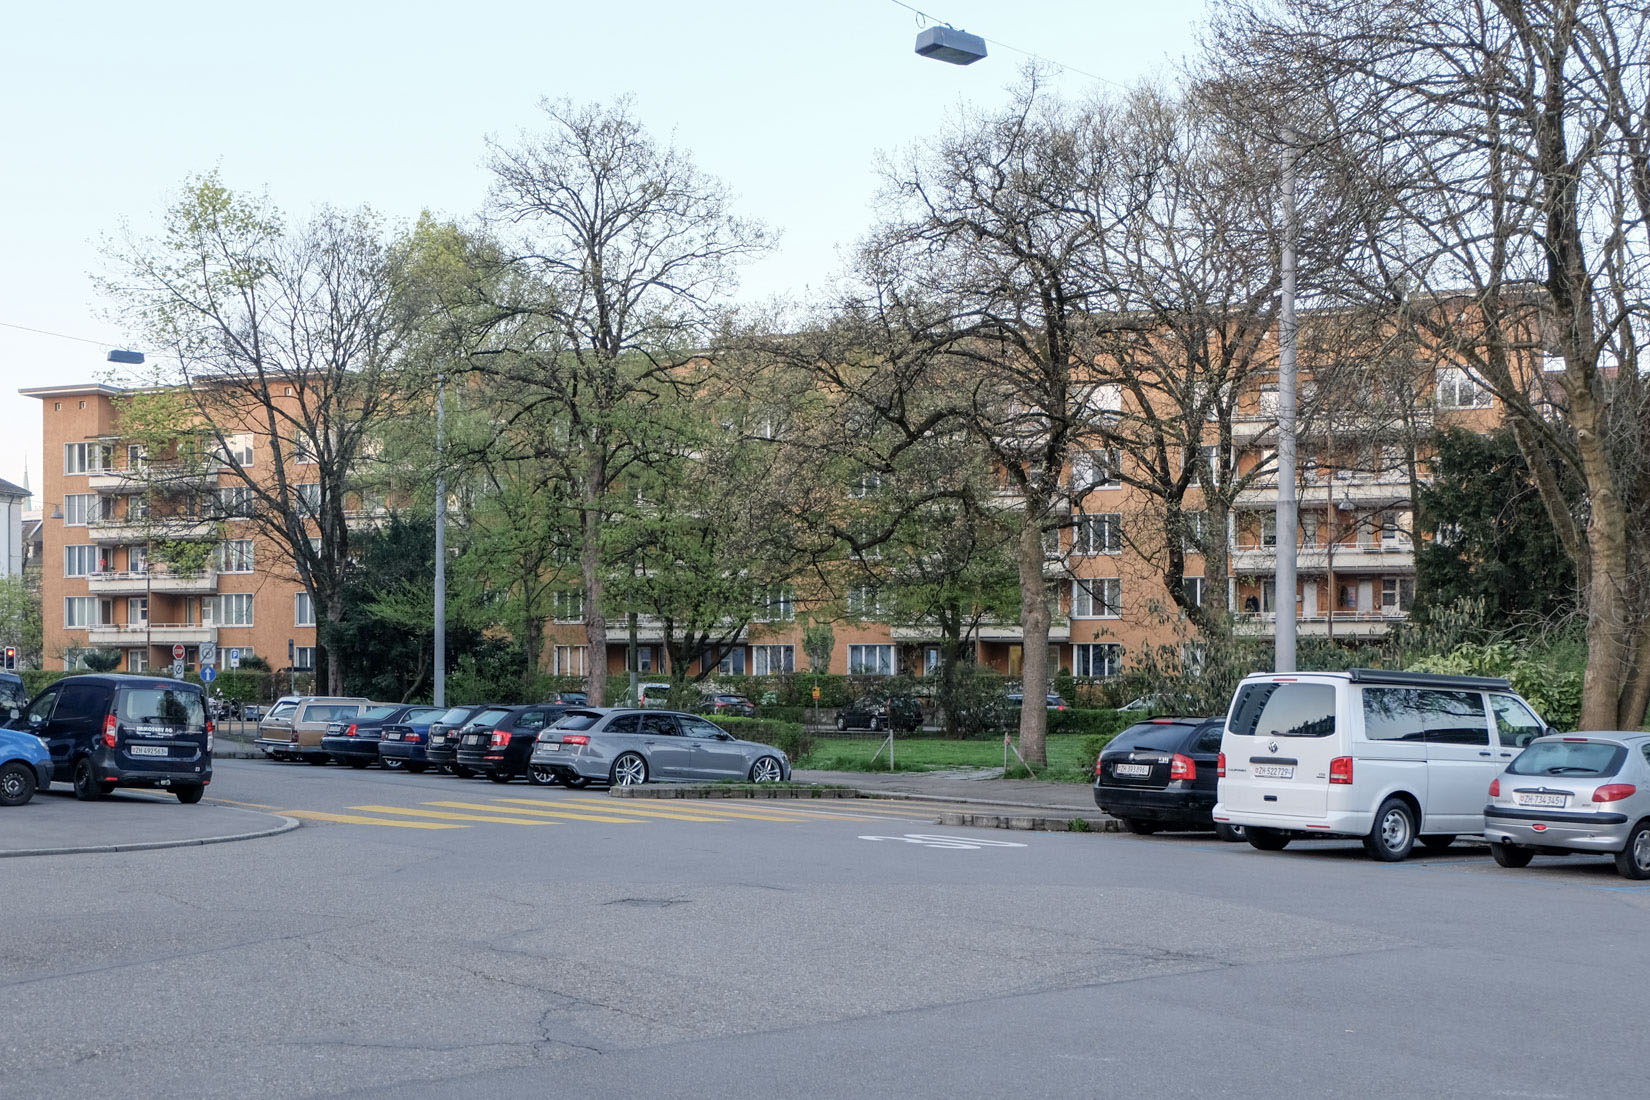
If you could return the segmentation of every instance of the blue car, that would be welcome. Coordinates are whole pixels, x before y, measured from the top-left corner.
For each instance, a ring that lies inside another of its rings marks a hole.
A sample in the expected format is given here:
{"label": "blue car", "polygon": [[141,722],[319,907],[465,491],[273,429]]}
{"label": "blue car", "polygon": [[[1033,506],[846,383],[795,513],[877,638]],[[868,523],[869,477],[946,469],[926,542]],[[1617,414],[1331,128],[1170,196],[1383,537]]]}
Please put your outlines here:
{"label": "blue car", "polygon": [[21,806],[30,801],[36,789],[47,787],[53,777],[54,767],[49,750],[39,738],[30,733],[0,728],[0,806]]}

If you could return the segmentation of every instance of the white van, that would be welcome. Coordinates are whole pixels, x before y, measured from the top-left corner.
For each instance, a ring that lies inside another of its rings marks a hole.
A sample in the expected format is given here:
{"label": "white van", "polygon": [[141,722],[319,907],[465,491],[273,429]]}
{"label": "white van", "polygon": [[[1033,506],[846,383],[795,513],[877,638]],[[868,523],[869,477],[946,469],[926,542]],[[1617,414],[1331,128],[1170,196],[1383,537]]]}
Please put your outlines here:
{"label": "white van", "polygon": [[1459,834],[1482,834],[1488,786],[1531,739],[1551,731],[1503,679],[1353,669],[1345,672],[1252,675],[1239,684],[1229,711],[1218,763],[1218,800],[1213,812],[1215,822],[1243,827],[1252,846],[1273,852],[1302,837],[1357,836],[1371,856],[1388,862],[1406,859],[1417,839],[1428,849],[1446,848]]}

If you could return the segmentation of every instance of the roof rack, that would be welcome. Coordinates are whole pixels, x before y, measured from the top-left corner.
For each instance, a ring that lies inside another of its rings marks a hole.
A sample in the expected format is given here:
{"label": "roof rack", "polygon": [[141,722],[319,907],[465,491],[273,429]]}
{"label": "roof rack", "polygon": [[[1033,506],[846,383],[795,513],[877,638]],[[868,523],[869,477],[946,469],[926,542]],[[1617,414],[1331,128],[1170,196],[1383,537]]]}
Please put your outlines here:
{"label": "roof rack", "polygon": [[1446,688],[1459,688],[1473,690],[1510,690],[1511,684],[1506,678],[1398,671],[1368,668],[1353,668],[1347,671],[1351,682],[1361,683]]}

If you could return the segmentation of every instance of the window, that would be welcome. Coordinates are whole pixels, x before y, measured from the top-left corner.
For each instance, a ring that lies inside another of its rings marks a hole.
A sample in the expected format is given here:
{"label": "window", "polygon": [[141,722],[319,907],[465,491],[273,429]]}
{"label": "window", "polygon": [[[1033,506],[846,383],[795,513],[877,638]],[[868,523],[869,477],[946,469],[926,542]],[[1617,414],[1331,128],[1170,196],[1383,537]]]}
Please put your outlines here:
{"label": "window", "polygon": [[1104,618],[1120,616],[1121,591],[1121,580],[1116,578],[1073,581],[1071,618]]}
{"label": "window", "polygon": [[651,672],[655,669],[654,651],[653,647],[644,645],[636,647],[635,654],[635,669],[640,672]]}
{"label": "window", "polygon": [[101,563],[97,547],[90,545],[70,545],[65,547],[65,577],[86,576],[101,569]]}
{"label": "window", "polygon": [[227,464],[232,461],[244,467],[253,465],[253,437],[251,433],[241,433],[225,437],[222,443],[216,450],[217,456]]}
{"label": "window", "polygon": [[1203,602],[1205,583],[1205,578],[1200,576],[1182,576],[1183,588],[1188,604],[1194,606],[1202,606]]}
{"label": "window", "polygon": [[127,603],[127,624],[134,625],[147,623],[149,610],[147,597],[129,597]]}
{"label": "window", "polygon": [[788,622],[794,618],[794,594],[789,588],[777,587],[758,592],[756,610],[752,617],[755,622]]}
{"label": "window", "polygon": [[1114,383],[1094,386],[1087,395],[1088,412],[1092,415],[1099,415],[1121,413],[1123,406],[1123,386]]}
{"label": "window", "polygon": [[99,517],[98,498],[95,494],[68,494],[63,499],[64,526],[82,526]]}
{"label": "window", "polygon": [[1458,368],[1447,368],[1437,371],[1436,404],[1443,408],[1482,408],[1491,406],[1491,393],[1470,377],[1465,371]]}
{"label": "window", "polygon": [[1261,517],[1260,532],[1260,546],[1269,548],[1277,546],[1276,515],[1268,512]]}
{"label": "window", "polygon": [[[254,626],[253,611],[253,595],[249,593],[236,593],[217,596],[216,621],[219,626]],[[209,601],[202,600],[202,621],[209,619]]]}
{"label": "window", "polygon": [[100,443],[71,443],[65,445],[65,474],[83,474],[100,472],[109,468],[112,464],[112,446]]}
{"label": "window", "polygon": [[315,464],[317,460],[315,452],[308,440],[300,433],[294,435],[291,445],[293,461],[299,464]]}
{"label": "window", "polygon": [[1234,702],[1229,728],[1232,734],[1261,737],[1327,737],[1335,732],[1336,687],[1328,684],[1286,683],[1252,683],[1241,688]]}
{"label": "window", "polygon": [[1074,645],[1074,675],[1085,677],[1111,677],[1119,674],[1121,665],[1122,645],[1114,643],[1098,643]]}
{"label": "window", "polygon": [[846,609],[849,617],[863,617],[874,616],[882,611],[880,592],[873,586],[861,585],[850,589],[847,596]]}
{"label": "window", "polygon": [[552,659],[552,672],[557,675],[572,676],[586,676],[586,660],[587,646],[558,645],[553,648]]}
{"label": "window", "polygon": [[1184,552],[1203,553],[1208,546],[1208,512],[1200,511],[1183,511],[1180,517]]}
{"label": "window", "polygon": [[1382,610],[1386,613],[1407,613],[1413,601],[1415,585],[1414,577],[1389,577],[1382,580]]}
{"label": "window", "polygon": [[562,590],[553,593],[553,620],[559,623],[581,623],[584,617],[584,594],[582,590]]}
{"label": "window", "polygon": [[313,597],[309,592],[300,592],[295,594],[295,612],[294,625],[298,627],[312,627],[316,625]]}
{"label": "window", "polygon": [[220,543],[215,552],[215,567],[219,573],[253,573],[253,544],[251,539],[229,540]]}
{"label": "window", "polygon": [[[1490,695],[1490,704],[1495,717],[1501,747],[1523,748],[1546,731],[1542,723],[1518,700],[1510,696]],[[1645,746],[1650,749],[1650,742]]]}
{"label": "window", "polygon": [[1072,458],[1072,490],[1081,492],[1089,489],[1118,487],[1121,483],[1121,451],[1117,448],[1105,448],[1081,453]]}
{"label": "window", "polygon": [[133,545],[127,548],[128,570],[134,573],[142,574],[148,572],[149,560],[149,552],[146,546]]}
{"label": "window", "polygon": [[127,670],[134,673],[142,673],[148,671],[146,648],[135,648],[128,651]]}
{"label": "window", "polygon": [[100,624],[98,600],[94,597],[66,597],[65,602],[64,626],[68,629],[81,629]]}
{"label": "window", "polygon": [[293,668],[297,670],[313,670],[315,666],[315,646],[296,646],[293,651],[294,655],[294,661]]}
{"label": "window", "polygon": [[1114,513],[1101,514],[1079,516],[1074,532],[1074,553],[1081,555],[1121,553],[1121,515]]}
{"label": "window", "polygon": [[1395,687],[1370,687],[1362,689],[1362,706],[1366,737],[1371,740],[1423,741],[1442,744],[1488,746],[1489,736],[1483,697],[1477,692]]}
{"label": "window", "polygon": [[795,672],[793,645],[754,645],[751,647],[753,662],[753,673],[758,676],[766,676]]}
{"label": "window", "polygon": [[140,471],[147,465],[147,451],[141,444],[129,444],[126,449],[126,468],[130,471]]}
{"label": "window", "polygon": [[931,646],[925,648],[923,654],[923,675],[933,675],[939,670],[941,663],[941,651],[939,647]]}
{"label": "window", "polygon": [[894,671],[893,645],[849,645],[849,674],[891,675]]}
{"label": "window", "polygon": [[300,508],[312,515],[318,514],[321,508],[322,497],[320,483],[302,483],[295,486],[295,499]]}
{"label": "window", "polygon": [[723,652],[717,664],[718,673],[726,675],[745,675],[745,652],[743,647],[736,647]]}
{"label": "window", "polygon": [[242,485],[221,487],[216,490],[218,515],[225,518],[249,517],[254,514],[255,497],[252,487]]}

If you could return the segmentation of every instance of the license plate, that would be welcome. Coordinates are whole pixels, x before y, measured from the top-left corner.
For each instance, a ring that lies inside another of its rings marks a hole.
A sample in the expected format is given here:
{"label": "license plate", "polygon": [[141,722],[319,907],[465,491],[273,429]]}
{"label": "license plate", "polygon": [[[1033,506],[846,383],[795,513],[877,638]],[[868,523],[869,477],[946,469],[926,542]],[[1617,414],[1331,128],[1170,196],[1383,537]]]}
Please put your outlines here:
{"label": "license plate", "polygon": [[1526,806],[1551,807],[1563,807],[1567,804],[1568,795],[1560,793],[1519,793],[1516,797],[1519,805]]}
{"label": "license plate", "polygon": [[1257,778],[1291,779],[1293,774],[1293,766],[1268,764],[1254,764],[1252,768],[1252,774]]}
{"label": "license plate", "polygon": [[477,745],[481,743],[483,739],[481,735],[468,735],[463,739],[463,743],[467,745]]}
{"label": "license plate", "polygon": [[560,742],[546,742],[541,747],[548,751],[559,751],[561,744]]}
{"label": "license plate", "polygon": [[1120,763],[1114,765],[1113,773],[1120,776],[1145,777],[1150,775],[1152,770],[1151,766],[1146,764],[1138,764]]}
{"label": "license plate", "polygon": [[430,738],[430,744],[444,744],[446,739],[445,735],[439,734],[432,734]]}
{"label": "license plate", "polygon": [[390,732],[383,735],[383,740],[400,740],[402,735],[398,732]]}
{"label": "license plate", "polygon": [[168,751],[166,747],[160,746],[148,746],[138,745],[129,747],[130,754],[137,756],[163,757],[168,755]]}

